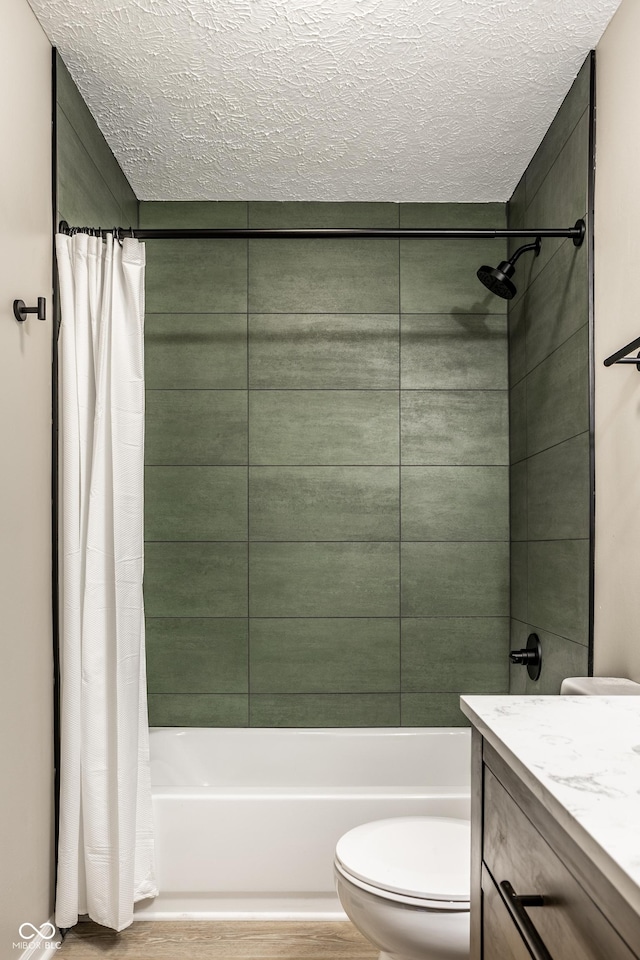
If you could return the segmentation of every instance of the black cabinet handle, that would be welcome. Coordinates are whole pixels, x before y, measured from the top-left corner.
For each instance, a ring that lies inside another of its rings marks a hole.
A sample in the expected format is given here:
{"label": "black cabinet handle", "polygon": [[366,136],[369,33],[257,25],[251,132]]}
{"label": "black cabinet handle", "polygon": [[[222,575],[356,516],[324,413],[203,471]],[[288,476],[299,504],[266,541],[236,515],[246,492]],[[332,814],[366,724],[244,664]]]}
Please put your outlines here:
{"label": "black cabinet handle", "polygon": [[540,907],[545,905],[544,897],[537,895],[517,895],[509,881],[502,881],[498,886],[499,893],[529,953],[533,960],[553,960],[526,911],[525,907]]}

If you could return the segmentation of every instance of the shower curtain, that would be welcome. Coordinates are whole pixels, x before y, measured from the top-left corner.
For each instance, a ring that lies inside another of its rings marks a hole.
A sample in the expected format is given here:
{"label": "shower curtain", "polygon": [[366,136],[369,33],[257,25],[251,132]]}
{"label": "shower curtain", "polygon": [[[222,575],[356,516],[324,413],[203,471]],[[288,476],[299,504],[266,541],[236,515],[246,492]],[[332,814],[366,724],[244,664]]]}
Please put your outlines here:
{"label": "shower curtain", "polygon": [[61,487],[60,570],[61,780],[56,924],[67,929],[83,914],[118,931],[132,922],[134,901],[158,895],[155,885],[144,645],[143,575],[144,309],[144,245],[131,238],[120,243],[110,235],[104,240],[83,233],[56,238],[61,310],[60,353],[60,483]]}

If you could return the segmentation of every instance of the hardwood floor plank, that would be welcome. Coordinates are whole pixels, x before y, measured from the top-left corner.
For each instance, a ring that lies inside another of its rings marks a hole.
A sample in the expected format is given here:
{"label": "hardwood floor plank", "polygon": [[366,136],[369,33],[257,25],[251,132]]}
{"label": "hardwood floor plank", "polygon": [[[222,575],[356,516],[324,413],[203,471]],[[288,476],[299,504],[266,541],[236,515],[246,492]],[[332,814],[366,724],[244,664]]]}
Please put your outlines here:
{"label": "hardwood floor plank", "polygon": [[56,956],[62,960],[196,960],[376,960],[379,952],[348,922],[213,921],[171,922],[138,921],[119,934],[94,923],[80,923],[69,932]]}

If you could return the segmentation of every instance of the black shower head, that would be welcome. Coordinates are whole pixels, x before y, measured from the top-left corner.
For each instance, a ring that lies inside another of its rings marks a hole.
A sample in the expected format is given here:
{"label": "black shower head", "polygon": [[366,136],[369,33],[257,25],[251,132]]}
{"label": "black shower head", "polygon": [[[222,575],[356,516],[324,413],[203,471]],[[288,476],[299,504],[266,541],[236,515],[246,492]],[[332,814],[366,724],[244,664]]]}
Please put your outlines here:
{"label": "black shower head", "polygon": [[517,291],[515,286],[511,279],[515,271],[515,264],[518,258],[525,252],[529,250],[534,250],[536,256],[540,253],[541,241],[539,236],[534,243],[524,245],[517,250],[509,260],[500,262],[496,268],[484,265],[477,270],[477,278],[494,294],[504,299],[509,300],[513,298]]}
{"label": "black shower head", "polygon": [[504,299],[509,300],[513,298],[517,291],[515,286],[509,278],[514,272],[515,267],[508,261],[502,261],[495,269],[486,265],[481,266],[477,272],[477,277],[491,292]]}

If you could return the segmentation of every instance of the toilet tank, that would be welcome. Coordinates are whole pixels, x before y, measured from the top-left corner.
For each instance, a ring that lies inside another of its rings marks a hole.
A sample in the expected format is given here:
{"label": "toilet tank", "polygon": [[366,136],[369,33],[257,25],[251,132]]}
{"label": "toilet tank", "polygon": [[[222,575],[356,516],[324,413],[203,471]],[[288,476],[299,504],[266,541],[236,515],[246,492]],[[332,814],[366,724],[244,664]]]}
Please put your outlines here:
{"label": "toilet tank", "polygon": [[617,696],[621,695],[628,696],[640,696],[640,684],[625,678],[603,677],[573,677],[562,680],[560,695]]}

